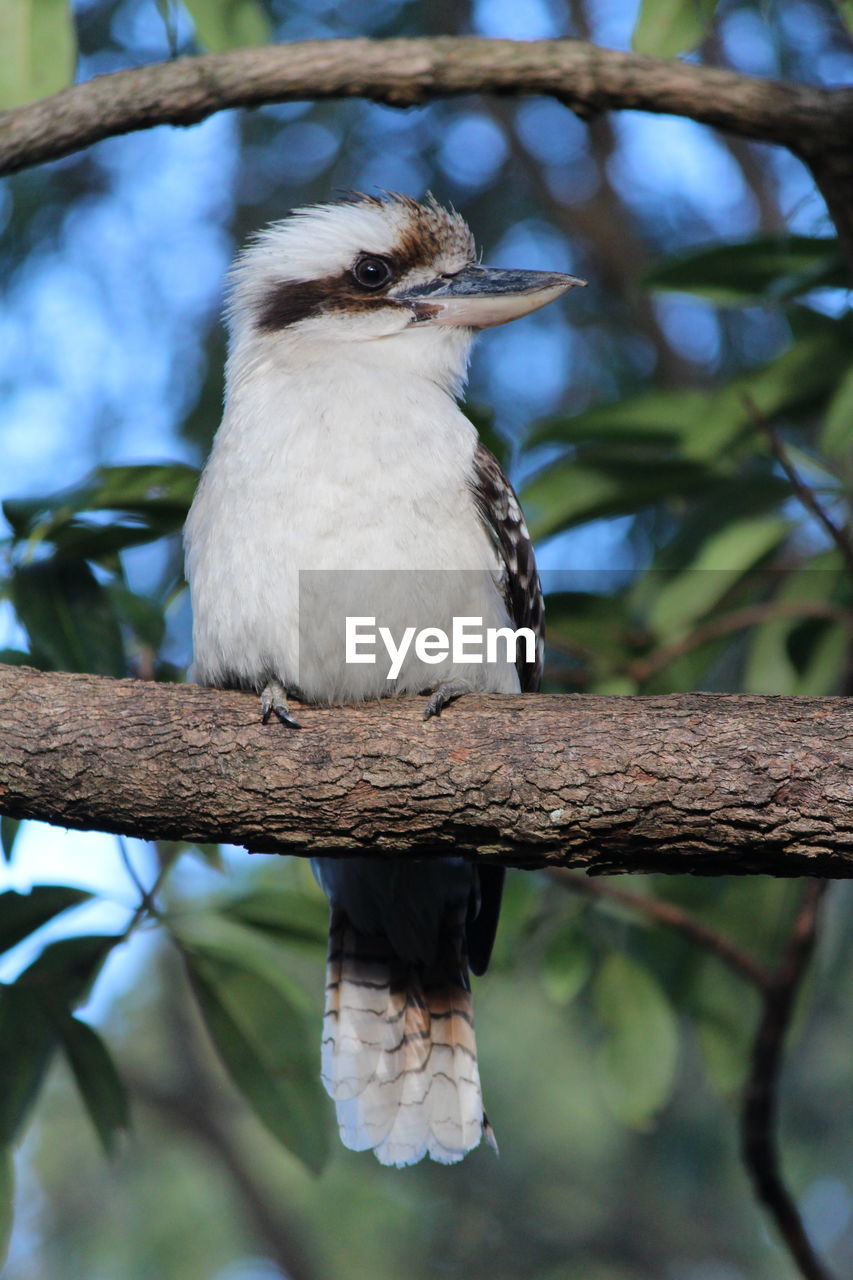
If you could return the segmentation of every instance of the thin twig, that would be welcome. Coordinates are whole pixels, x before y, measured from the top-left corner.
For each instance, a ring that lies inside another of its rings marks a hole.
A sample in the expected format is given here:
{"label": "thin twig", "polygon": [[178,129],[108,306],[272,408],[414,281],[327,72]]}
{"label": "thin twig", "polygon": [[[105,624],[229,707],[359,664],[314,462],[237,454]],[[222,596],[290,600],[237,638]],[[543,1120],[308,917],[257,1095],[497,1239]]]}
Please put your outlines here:
{"label": "thin twig", "polygon": [[117,836],[123,863],[140,893],[140,900],[120,940],[126,941],[147,918],[158,919],[160,914],[156,904],[156,897],[175,859],[159,856],[159,870],[150,889],[145,888],[132,865],[123,836]]}
{"label": "thin twig", "polygon": [[778,1118],[778,1086],[785,1040],[798,992],[816,943],[819,907],[828,882],[815,880],[807,885],[783,955],[769,985],[763,992],[763,1014],[754,1043],[750,1077],[745,1091],[742,1115],[742,1153],[758,1196],[772,1217],[781,1236],[805,1280],[831,1280],[831,1274],[816,1254],[806,1235],[799,1211],[782,1178],[777,1136]]}
{"label": "thin twig", "polygon": [[762,413],[751,396],[744,392],[744,401],[757,427],[766,435],[773,455],[783,470],[803,507],[820,522],[841,553],[852,576],[853,574],[853,540],[848,529],[837,525],[817,497],[814,491],[798,474],[776,429]]}
{"label": "thin twig", "polygon": [[141,905],[145,905],[148,901],[150,896],[133,864],[130,854],[128,841],[124,836],[119,834],[116,838],[121,860],[130,878],[140,897]]}
{"label": "thin twig", "polygon": [[570,870],[554,868],[549,873],[555,881],[572,892],[598,899],[617,903],[683,935],[715,956],[742,978],[763,991],[771,984],[771,974],[757,959],[726,936],[713,929],[684,909],[663,900],[638,894]]}
{"label": "thin twig", "polygon": [[681,639],[662,646],[653,652],[624,665],[620,671],[641,683],[669,665],[672,661],[708,643],[739,631],[779,619],[802,618],[819,618],[838,622],[853,630],[853,611],[832,603],[817,601],[778,600],[747,606],[702,624]]}

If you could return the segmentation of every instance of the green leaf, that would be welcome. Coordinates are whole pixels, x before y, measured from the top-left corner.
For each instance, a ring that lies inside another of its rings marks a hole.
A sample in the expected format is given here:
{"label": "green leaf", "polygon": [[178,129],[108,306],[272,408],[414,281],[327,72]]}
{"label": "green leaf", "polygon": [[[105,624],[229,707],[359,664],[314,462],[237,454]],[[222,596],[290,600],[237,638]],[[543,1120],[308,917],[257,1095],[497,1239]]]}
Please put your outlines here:
{"label": "green leaf", "polygon": [[283,971],[284,958],[280,941],[271,930],[260,929],[218,910],[205,909],[198,911],[188,911],[164,917],[164,922],[177,943],[183,950],[213,955],[249,968],[273,984],[286,986],[288,997],[301,1006],[306,1017],[313,1016],[314,1006],[299,987],[290,982]]}
{"label": "green leaf", "polygon": [[677,638],[691,625],[710,612],[742,576],[783,542],[790,530],[790,523],[777,517],[755,517],[731,522],[707,539],[691,564],[660,587],[647,622],[660,638],[670,640]]}
{"label": "green leaf", "polygon": [[787,649],[787,636],[792,624],[790,620],[786,619],[763,624],[755,629],[750,639],[746,666],[742,679],[743,692],[776,695],[793,695],[796,691],[798,679],[796,670]]}
{"label": "green leaf", "polygon": [[843,257],[836,239],[789,235],[767,235],[744,241],[715,245],[711,248],[695,250],[666,259],[645,276],[643,284],[651,290],[685,292],[703,297],[718,306],[743,306],[768,301],[778,301],[820,286],[847,287],[849,282]]}
{"label": "green leaf", "polygon": [[[3,814],[0,818],[0,843],[5,861],[10,864],[12,861],[14,845],[22,825],[21,820]],[[2,940],[2,934],[0,934],[0,940]]]}
{"label": "green leaf", "polygon": [[199,480],[198,468],[182,463],[148,464],[102,467],[96,470],[91,481],[93,488],[91,510],[121,510],[157,518],[161,526],[179,531],[185,519]]}
{"label": "green leaf", "polygon": [[849,33],[853,35],[853,0],[836,0],[837,9],[845,24]]}
{"label": "green leaf", "polygon": [[607,595],[588,592],[549,592],[546,601],[547,624],[546,643],[554,643],[559,650],[561,640],[568,647],[596,660],[621,661],[632,648],[633,634],[636,630],[636,621],[629,615],[624,594]]}
{"label": "green leaf", "polygon": [[270,21],[258,0],[185,0],[193,19],[199,43],[210,51],[219,52],[236,47],[266,44],[270,39],[272,32]]}
{"label": "green leaf", "polygon": [[126,1092],[106,1044],[91,1026],[63,1011],[54,1024],[67,1058],[79,1092],[105,1152],[110,1157],[115,1151],[119,1135],[129,1127],[129,1110]]}
{"label": "green leaf", "polygon": [[675,445],[701,421],[709,402],[709,396],[704,391],[680,390],[651,391],[629,396],[612,403],[594,407],[574,416],[557,415],[542,419],[533,425],[525,441],[525,446],[559,443],[577,444],[592,440],[641,440],[650,444]]}
{"label": "green leaf", "polygon": [[[849,644],[849,633],[839,622],[799,617],[782,617],[766,622],[754,629],[750,639],[742,682],[745,692],[765,694],[814,695],[839,692],[845,669],[845,657]],[[787,576],[773,598],[780,603],[816,602],[825,603],[832,600],[837,589],[845,584],[846,577],[839,553],[833,550],[814,557],[810,564]],[[806,646],[802,644],[804,628],[808,628]]]}
{"label": "green leaf", "polygon": [[696,459],[715,459],[744,433],[757,434],[758,430],[750,403],[769,421],[778,415],[820,408],[831,393],[849,364],[850,338],[845,327],[837,321],[821,316],[815,323],[815,314],[800,307],[795,342],[777,357],[763,365],[738,376],[710,398],[701,426],[684,443],[685,454]]}
{"label": "green leaf", "polygon": [[0,1147],[12,1143],[19,1134],[37,1096],[58,1043],[57,1022],[69,1015],[69,1008],[86,998],[104,961],[115,944],[121,940],[119,936],[88,935],[64,939],[47,946],[30,966],[22,972],[13,984],[0,985]]}
{"label": "green leaf", "polygon": [[[768,419],[780,413],[818,406],[833,392],[849,368],[850,336],[844,324],[801,307],[790,315],[796,338],[781,354],[757,368],[739,375],[717,392],[678,390],[646,392],[569,417],[551,417],[538,422],[528,436],[527,446],[554,444],[585,445],[571,460],[562,457],[539,473],[523,492],[535,492],[540,477],[571,467],[578,471],[578,486],[588,487],[592,514],[581,518],[621,513],[626,508],[602,503],[597,511],[593,502],[602,484],[597,478],[585,479],[582,468],[592,466],[607,469],[623,465],[629,476],[632,462],[616,452],[616,444],[634,446],[639,486],[653,483],[654,471],[664,465],[676,479],[680,469],[705,460],[719,464],[725,448],[745,432],[756,431],[747,396]],[[660,453],[660,449],[681,449],[681,459]]]}
{"label": "green leaf", "polygon": [[119,626],[107,592],[84,561],[65,560],[54,556],[45,560],[16,568],[12,580],[12,598],[20,621],[27,630],[32,647],[34,663],[49,669],[91,672],[119,677],[125,675],[127,666]]}
{"label": "green leaf", "polygon": [[6,648],[0,651],[0,663],[8,665],[32,665],[32,657],[28,652]]}
{"label": "green leaf", "polygon": [[742,403],[739,416],[743,422],[752,421],[743,405],[743,395],[747,392],[759,410],[767,417],[813,404],[832,390],[848,366],[850,357],[849,338],[845,328],[831,321],[826,325],[800,337],[780,355],[759,368],[739,376],[714,399],[717,410],[738,400]]}
{"label": "green leaf", "polygon": [[0,1147],[12,1145],[19,1134],[41,1087],[56,1044],[54,1032],[38,992],[17,983],[0,987]]}
{"label": "green leaf", "polygon": [[640,1128],[647,1126],[651,1118],[666,1102],[673,1086],[678,1046],[678,1028],[673,1010],[660,986],[648,971],[623,954],[612,951],[601,965],[593,986],[595,1005],[608,1035],[600,1053],[601,1087],[612,1110],[628,1124]]}
{"label": "green leaf", "polygon": [[729,1096],[741,1090],[749,1067],[751,1047],[759,1003],[757,992],[749,988],[711,958],[702,967],[695,996],[694,1013],[696,1017],[699,1048],[712,1085],[722,1096]]}
{"label": "green leaf", "polygon": [[[844,681],[850,649],[851,631],[849,625],[817,619],[804,620],[794,627],[788,637],[788,648],[794,655],[794,664],[798,674],[796,692],[797,696],[812,697],[844,694]],[[806,648],[806,656],[800,659],[795,651]]]}
{"label": "green leaf", "polygon": [[131,630],[138,643],[147,646],[156,651],[162,643],[166,626],[163,606],[151,598],[130,590],[117,580],[110,583],[107,589],[110,597],[120,621]]}
{"label": "green leaf", "polygon": [[0,1269],[4,1265],[7,1258],[13,1223],[15,1187],[15,1176],[13,1151],[7,1146],[0,1150]]}
{"label": "green leaf", "polygon": [[34,887],[26,894],[10,891],[0,894],[0,952],[8,950],[60,913],[91,898],[92,894],[84,890],[61,885],[40,885]]}
{"label": "green leaf", "polygon": [[328,937],[329,918],[328,905],[323,897],[286,889],[258,889],[234,899],[219,908],[222,914],[285,941],[315,947],[325,948]]}
{"label": "green leaf", "polygon": [[97,977],[112,948],[122,941],[121,935],[80,935],[59,940],[46,946],[32,964],[19,975],[14,986],[48,994],[52,999],[73,1007],[87,999]]}
{"label": "green leaf", "polygon": [[853,451],[853,368],[849,368],[841,378],[829,403],[819,441],[821,449],[831,456],[845,455]]}
{"label": "green leaf", "polygon": [[176,463],[99,467],[81,484],[56,493],[30,499],[8,500],[3,503],[3,512],[17,539],[29,538],[37,531],[41,539],[51,540],[58,530],[84,512],[101,511],[125,512],[145,519],[148,526],[160,534],[179,531],[186,517],[198,480],[198,470],[188,465]]}
{"label": "green leaf", "polygon": [[196,948],[184,952],[192,986],[211,1038],[230,1076],[258,1118],[281,1143],[316,1173],[322,1169],[328,1154],[325,1099],[319,1080],[319,1066],[314,1033],[309,1028],[299,1002],[292,1000],[289,985],[252,970],[237,959]]}
{"label": "green leaf", "polygon": [[545,538],[596,518],[632,513],[658,502],[702,491],[709,482],[709,469],[697,462],[643,458],[609,458],[603,454],[596,460],[561,459],[540,471],[522,490],[521,498],[534,540]]}
{"label": "green leaf", "polygon": [[203,844],[192,842],[162,840],[157,842],[157,848],[158,856],[172,862],[185,853],[201,862],[208,868],[221,874],[226,871],[226,866],[222,852],[222,847],[217,844]]}
{"label": "green leaf", "polygon": [[585,984],[591,972],[592,966],[589,943],[575,924],[564,929],[553,937],[546,948],[542,970],[543,985],[549,998],[558,1005],[565,1005],[575,998]]}
{"label": "green leaf", "polygon": [[160,538],[162,534],[160,530],[145,524],[130,524],[119,521],[106,524],[96,524],[75,519],[59,524],[50,529],[50,540],[64,558],[99,561],[111,565],[117,552],[133,547],[143,545]]}
{"label": "green leaf", "polygon": [[757,473],[752,465],[741,473],[720,478],[684,512],[672,534],[659,551],[654,566],[643,576],[647,579],[648,591],[637,591],[638,579],[631,585],[631,599],[648,607],[668,574],[693,564],[708,541],[722,533],[730,523],[774,513],[791,497],[791,487],[787,480],[770,472],[770,459],[762,462],[763,470]]}
{"label": "green leaf", "polygon": [[613,676],[601,678],[590,684],[588,692],[605,696],[630,696],[638,693],[638,683],[628,676]]}
{"label": "green leaf", "polygon": [[715,0],[642,0],[639,16],[632,37],[632,47],[636,52],[661,57],[670,57],[695,48],[706,35],[715,6]]}
{"label": "green leaf", "polygon": [[0,109],[12,108],[53,93],[70,84],[73,78],[76,52],[76,43],[73,16],[69,0],[0,0],[0,30],[3,34],[3,53],[0,59]]}

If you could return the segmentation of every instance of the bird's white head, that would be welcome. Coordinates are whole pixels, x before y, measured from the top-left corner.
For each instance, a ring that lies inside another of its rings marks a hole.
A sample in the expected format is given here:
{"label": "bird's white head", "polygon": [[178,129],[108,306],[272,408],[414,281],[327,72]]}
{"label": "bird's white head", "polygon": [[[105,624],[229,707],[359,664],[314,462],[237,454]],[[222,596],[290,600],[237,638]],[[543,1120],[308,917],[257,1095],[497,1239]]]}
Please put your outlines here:
{"label": "bird's white head", "polygon": [[423,204],[403,195],[391,193],[380,196],[354,194],[337,203],[300,208],[259,233],[238,258],[233,271],[229,315],[234,347],[260,344],[269,358],[277,346],[284,358],[292,358],[296,344],[301,358],[331,359],[330,345],[358,344],[358,361],[396,370],[410,369],[452,388],[462,382],[470,343],[476,331],[512,320],[545,305],[582,281],[564,274],[487,268],[476,263],[473,237],[463,218],[430,198]]}

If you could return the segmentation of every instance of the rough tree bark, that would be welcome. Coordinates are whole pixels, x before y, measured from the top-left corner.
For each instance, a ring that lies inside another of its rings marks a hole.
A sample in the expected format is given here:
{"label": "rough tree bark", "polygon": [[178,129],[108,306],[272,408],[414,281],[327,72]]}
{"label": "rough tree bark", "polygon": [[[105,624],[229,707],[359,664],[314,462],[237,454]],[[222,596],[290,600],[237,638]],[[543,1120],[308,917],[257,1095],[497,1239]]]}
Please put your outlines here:
{"label": "rough tree bark", "polygon": [[585,119],[604,110],[633,109],[682,115],[746,138],[785,145],[809,164],[826,199],[850,261],[853,266],[853,88],[824,89],[755,78],[725,70],[604,49],[583,41],[568,39],[526,42],[464,37],[375,40],[365,38],[310,41],[185,58],[101,76],[24,107],[0,114],[0,175],[62,156],[107,137],[164,123],[191,125],[222,109],[274,102],[335,97],[364,97],[403,108],[437,97],[479,92],[513,95],[550,94]]}
{"label": "rough tree bark", "polygon": [[677,873],[754,873],[853,876],[853,706],[846,699],[703,695],[640,697],[549,696],[466,698],[426,725],[418,698],[350,708],[301,709],[302,731],[261,725],[252,695],[0,666],[0,812],[81,829],[93,828],[143,837],[232,842],[267,852],[430,856],[451,850],[519,866],[570,865],[598,872],[660,870]]}

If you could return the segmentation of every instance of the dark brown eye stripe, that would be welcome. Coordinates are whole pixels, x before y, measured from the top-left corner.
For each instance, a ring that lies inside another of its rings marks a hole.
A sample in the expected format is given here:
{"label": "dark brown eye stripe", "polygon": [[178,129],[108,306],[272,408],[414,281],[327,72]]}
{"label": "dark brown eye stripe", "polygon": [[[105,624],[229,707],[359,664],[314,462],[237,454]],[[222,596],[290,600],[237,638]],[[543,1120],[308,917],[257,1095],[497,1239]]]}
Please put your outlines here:
{"label": "dark brown eye stripe", "polygon": [[348,271],[337,276],[305,281],[281,281],[271,287],[261,303],[258,313],[257,328],[264,332],[272,332],[330,311],[364,312],[379,306],[396,305],[385,296],[384,289],[370,293],[358,286]]}
{"label": "dark brown eye stripe", "polygon": [[310,281],[283,281],[272,286],[265,296],[258,313],[257,328],[263,331],[275,331],[320,313],[330,294],[331,278]]}

